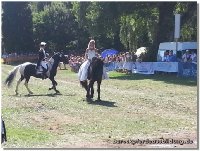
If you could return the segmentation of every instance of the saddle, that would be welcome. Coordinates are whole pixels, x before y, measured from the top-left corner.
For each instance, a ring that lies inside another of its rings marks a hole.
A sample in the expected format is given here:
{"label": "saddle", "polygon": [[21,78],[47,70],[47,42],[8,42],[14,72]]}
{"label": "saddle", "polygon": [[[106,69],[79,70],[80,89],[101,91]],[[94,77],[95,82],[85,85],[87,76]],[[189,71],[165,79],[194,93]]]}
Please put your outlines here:
{"label": "saddle", "polygon": [[49,69],[48,64],[46,61],[42,61],[39,67],[39,69],[37,69],[37,70],[38,75],[39,73],[43,73],[43,72],[45,68],[48,72],[48,67]]}

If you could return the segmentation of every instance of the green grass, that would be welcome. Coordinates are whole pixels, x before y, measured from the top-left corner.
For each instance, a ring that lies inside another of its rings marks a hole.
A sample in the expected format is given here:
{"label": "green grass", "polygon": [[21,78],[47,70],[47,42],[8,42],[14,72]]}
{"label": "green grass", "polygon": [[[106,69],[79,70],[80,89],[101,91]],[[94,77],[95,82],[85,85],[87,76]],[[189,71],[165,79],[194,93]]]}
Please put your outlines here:
{"label": "green grass", "polygon": [[[109,75],[110,79],[102,81],[101,92],[101,96],[102,102],[94,102],[88,103],[85,99],[85,91],[79,84],[77,74],[67,70],[59,70],[56,79],[58,83],[57,89],[61,92],[61,95],[54,95],[54,91],[47,91],[51,85],[51,81],[31,78],[29,83],[29,87],[35,94],[28,97],[26,89],[22,82],[19,88],[20,96],[15,96],[14,92],[16,84],[16,79],[11,88],[4,87],[3,83],[8,73],[14,66],[8,65],[2,65],[2,116],[5,121],[8,133],[8,142],[2,146],[8,148],[45,147],[43,148],[52,147],[60,148],[67,147],[87,147],[88,144],[93,144],[94,148],[96,143],[109,143],[116,139],[124,139],[139,138],[143,139],[150,138],[159,138],[167,133],[171,135],[177,131],[180,137],[185,133],[195,133],[197,130],[197,82],[195,79],[179,78],[174,75],[142,75],[136,74],[130,75],[126,75],[122,73],[110,72]],[[95,98],[97,98],[96,87],[95,83]],[[17,79],[20,78],[18,74]]]}
{"label": "green grass", "polygon": [[24,127],[26,128],[19,126],[21,127],[7,127],[7,133],[9,142],[11,142],[13,143],[9,145],[9,147],[7,143],[5,147],[14,148],[18,148],[31,147],[36,147],[36,148],[41,146],[45,143],[52,139],[52,135],[48,132],[46,132],[36,129],[28,128]]}

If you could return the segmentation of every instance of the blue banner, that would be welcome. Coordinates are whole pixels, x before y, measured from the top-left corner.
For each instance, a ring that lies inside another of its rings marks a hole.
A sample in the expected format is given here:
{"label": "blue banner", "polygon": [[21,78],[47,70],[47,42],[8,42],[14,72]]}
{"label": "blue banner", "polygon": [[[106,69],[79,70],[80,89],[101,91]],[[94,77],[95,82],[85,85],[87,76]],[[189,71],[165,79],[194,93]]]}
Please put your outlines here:
{"label": "blue banner", "polygon": [[178,62],[154,62],[154,70],[156,71],[171,72],[178,72]]}
{"label": "blue banner", "polygon": [[134,64],[132,68],[132,73],[147,74],[154,74],[153,62],[135,62],[135,66]]}
{"label": "blue banner", "polygon": [[179,71],[178,69],[178,74],[179,76],[190,77],[197,77],[197,64],[195,63],[187,63],[179,62],[178,67]]}
{"label": "blue banner", "polygon": [[[132,64],[132,73],[149,74],[154,74],[154,71],[171,72],[179,73],[178,74],[178,76],[193,77],[197,77],[197,64],[195,63],[174,62],[131,62]],[[110,62],[105,64],[104,65],[107,71],[111,71],[119,69],[124,69],[123,62]]]}

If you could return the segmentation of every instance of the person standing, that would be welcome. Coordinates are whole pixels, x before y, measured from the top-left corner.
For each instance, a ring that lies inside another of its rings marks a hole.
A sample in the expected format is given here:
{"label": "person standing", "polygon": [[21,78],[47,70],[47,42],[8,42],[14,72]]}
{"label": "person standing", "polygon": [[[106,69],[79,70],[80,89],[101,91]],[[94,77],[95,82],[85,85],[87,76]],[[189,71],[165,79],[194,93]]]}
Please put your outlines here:
{"label": "person standing", "polygon": [[189,62],[191,58],[190,59],[191,56],[189,50],[185,50],[187,51],[183,54],[182,58],[183,62]]}
{"label": "person standing", "polygon": [[176,56],[177,55],[173,54],[173,50],[172,49],[169,53],[169,62],[176,62],[177,61]]}
{"label": "person standing", "polygon": [[190,57],[192,62],[195,63],[193,62],[197,62],[197,56],[195,52],[193,50],[192,53]]}

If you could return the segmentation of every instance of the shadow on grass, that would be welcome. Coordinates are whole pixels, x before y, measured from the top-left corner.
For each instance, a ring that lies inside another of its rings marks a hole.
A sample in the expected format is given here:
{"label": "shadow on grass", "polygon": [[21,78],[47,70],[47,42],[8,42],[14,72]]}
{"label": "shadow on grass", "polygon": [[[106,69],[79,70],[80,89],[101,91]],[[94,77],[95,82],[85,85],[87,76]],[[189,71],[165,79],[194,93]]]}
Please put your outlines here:
{"label": "shadow on grass", "polygon": [[100,101],[87,98],[86,100],[88,104],[97,105],[99,105],[109,107],[118,107],[114,104],[117,102],[113,102],[102,100],[100,100]]}
{"label": "shadow on grass", "polygon": [[28,97],[41,96],[45,96],[54,97],[58,95],[63,95],[61,94],[54,93],[52,94],[31,94],[25,95],[23,96]]}
{"label": "shadow on grass", "polygon": [[23,96],[28,97],[40,96],[44,96],[53,97],[62,95],[63,96],[74,96],[77,94],[65,94],[57,93],[54,93],[50,94],[33,94],[29,95],[31,94],[25,95]]}
{"label": "shadow on grass", "polygon": [[112,79],[125,80],[139,80],[150,79],[156,81],[163,81],[168,84],[187,85],[185,86],[197,86],[197,80],[196,78],[188,77],[177,77],[177,75],[173,74],[168,74],[160,75],[162,74],[146,75],[138,74],[134,74],[126,75],[128,74],[119,73],[119,74],[112,76],[112,75],[108,78]]}

